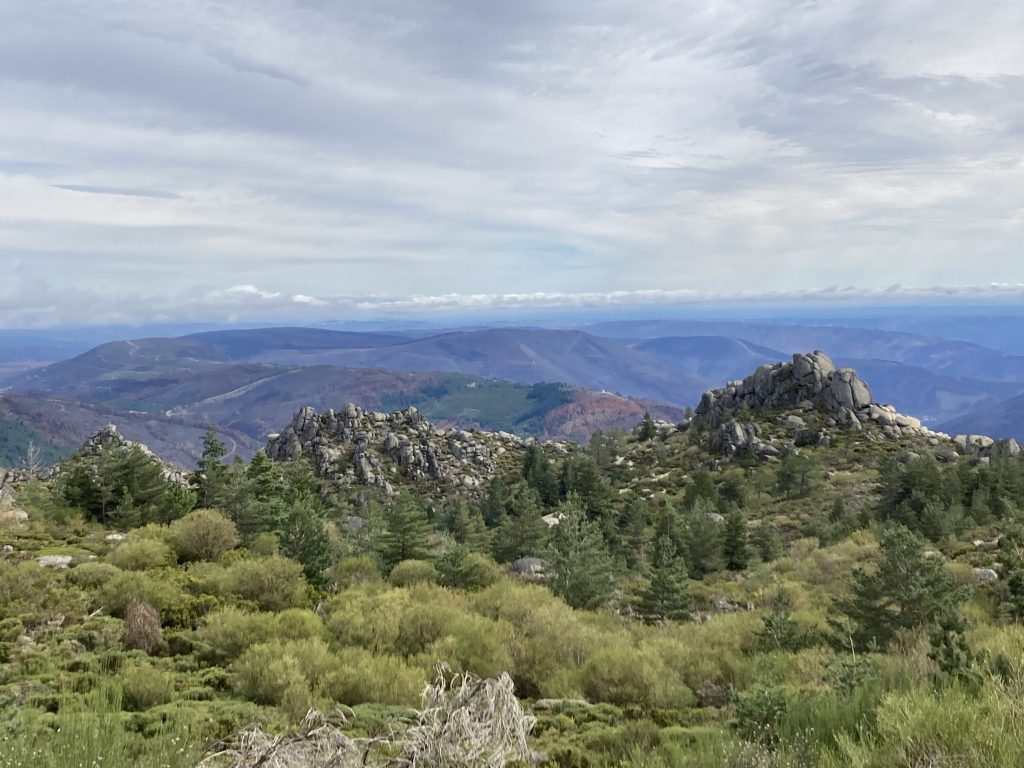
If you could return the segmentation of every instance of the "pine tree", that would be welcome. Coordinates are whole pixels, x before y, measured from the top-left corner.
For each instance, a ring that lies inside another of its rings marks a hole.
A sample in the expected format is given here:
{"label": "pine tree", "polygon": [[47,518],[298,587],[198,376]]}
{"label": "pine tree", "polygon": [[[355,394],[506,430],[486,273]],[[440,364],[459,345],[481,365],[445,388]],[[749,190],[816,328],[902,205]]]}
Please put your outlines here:
{"label": "pine tree", "polygon": [[[882,556],[875,571],[855,570],[851,596],[835,600],[836,611],[850,618],[854,630],[850,639],[861,649],[875,643],[884,649],[894,639],[899,631],[926,627],[938,616],[952,613],[969,595],[969,588],[957,586],[939,559],[925,557],[920,542],[908,528],[896,525],[882,533],[880,542]],[[837,620],[830,620],[830,624],[838,628]]]}
{"label": "pine tree", "polygon": [[588,456],[581,455],[568,458],[564,461],[561,482],[561,490],[563,499],[575,493],[590,517],[599,517],[608,512],[611,504],[611,492],[595,461]]}
{"label": "pine tree", "polygon": [[748,538],[746,522],[740,510],[734,510],[727,515],[724,529],[722,550],[726,568],[733,571],[743,571],[749,566],[749,557]]}
{"label": "pine tree", "polygon": [[203,449],[197,472],[193,476],[193,484],[197,487],[198,497],[198,503],[203,507],[211,507],[217,505],[220,494],[224,491],[228,474],[227,467],[223,464],[223,460],[227,453],[224,444],[219,438],[215,427],[210,424],[203,438]]}
{"label": "pine tree", "polygon": [[331,563],[331,550],[330,539],[325,528],[325,519],[322,507],[314,497],[308,495],[299,498],[289,506],[282,528],[277,532],[282,554],[300,563],[307,578],[312,584],[322,584],[325,571]]}
{"label": "pine tree", "polygon": [[762,619],[762,627],[754,633],[760,647],[763,651],[774,651],[797,652],[806,646],[808,642],[808,636],[792,618],[792,604],[788,593],[781,589],[773,597],[771,612]]}
{"label": "pine tree", "polygon": [[639,607],[639,613],[644,620],[650,622],[665,620],[680,621],[689,618],[691,607],[687,586],[687,573],[682,559],[678,557],[675,546],[670,537],[663,535],[656,541],[652,563],[650,586],[643,593]]}
{"label": "pine tree", "polygon": [[571,606],[578,609],[593,610],[605,604],[611,596],[614,584],[612,572],[612,562],[600,530],[594,522],[587,520],[584,512],[576,505],[563,505],[561,523],[555,529],[549,559],[553,577],[550,583],[552,591],[561,597]]}
{"label": "pine tree", "polygon": [[646,503],[639,499],[634,499],[617,518],[619,547],[628,567],[634,570],[641,568],[646,559],[650,536],[647,523],[647,510]]}
{"label": "pine tree", "polygon": [[481,506],[481,513],[487,528],[494,528],[498,526],[507,514],[510,497],[509,489],[503,478],[499,475],[493,479],[489,486],[487,494]]}
{"label": "pine tree", "polygon": [[523,476],[527,483],[537,491],[543,504],[551,507],[559,502],[559,493],[558,484],[551,467],[550,461],[541,446],[534,444],[529,446],[524,459]]}
{"label": "pine tree", "polygon": [[700,501],[694,508],[692,512],[687,515],[685,528],[687,560],[691,577],[699,579],[708,574],[719,571],[724,567],[722,522],[716,522],[718,513],[708,501]]}
{"label": "pine tree", "polygon": [[491,533],[487,528],[479,509],[471,507],[465,500],[459,500],[449,511],[448,528],[456,542],[467,547],[471,551],[481,553],[489,553],[491,548]]}
{"label": "pine tree", "polygon": [[429,540],[431,529],[425,512],[411,496],[403,495],[385,509],[383,516],[384,529],[379,538],[378,545],[379,551],[384,564],[389,570],[403,560],[428,559],[432,552]]}
{"label": "pine tree", "polygon": [[525,556],[537,556],[544,549],[550,533],[547,524],[543,519],[543,511],[537,491],[524,483],[519,483],[513,490],[509,511],[494,532],[493,541],[493,552],[495,559],[501,562],[510,562]]}
{"label": "pine tree", "polygon": [[640,441],[648,441],[657,436],[657,428],[649,412],[645,411],[644,415],[638,430],[638,437]]}
{"label": "pine tree", "polygon": [[753,546],[762,562],[771,562],[779,558],[783,553],[784,545],[777,527],[767,520],[762,520],[760,525],[756,528],[751,538]]}
{"label": "pine tree", "polygon": [[958,613],[945,613],[937,618],[936,623],[930,634],[930,645],[929,658],[934,661],[945,678],[957,681],[970,690],[977,690],[982,683],[982,675],[978,667],[979,657],[971,648],[967,640],[965,623]]}

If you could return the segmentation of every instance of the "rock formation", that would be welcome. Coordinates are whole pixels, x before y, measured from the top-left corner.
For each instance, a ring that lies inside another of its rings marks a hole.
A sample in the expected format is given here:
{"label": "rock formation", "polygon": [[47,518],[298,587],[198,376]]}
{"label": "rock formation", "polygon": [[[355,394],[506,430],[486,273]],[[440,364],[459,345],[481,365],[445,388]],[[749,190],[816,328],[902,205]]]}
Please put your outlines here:
{"label": "rock formation", "polygon": [[146,445],[129,440],[122,436],[115,425],[111,424],[98,431],[82,444],[73,456],[71,460],[98,456],[105,449],[112,449],[129,450],[134,447],[139,448],[144,454],[155,459],[160,463],[165,481],[175,484],[185,486],[189,486],[189,480],[186,472],[181,468],[164,461],[154,454]]}
{"label": "rock formation", "polygon": [[[858,430],[870,429],[880,439],[925,438],[931,446],[940,447],[938,457],[944,456],[941,446],[946,445],[945,453],[972,455],[980,461],[998,453],[1015,456],[1020,454],[1020,448],[1014,440],[997,441],[978,435],[950,437],[925,427],[919,419],[898,413],[893,406],[873,402],[869,386],[851,368],[838,369],[826,353],[819,350],[809,354],[794,353],[791,363],[782,362],[763,366],[741,381],[734,381],[721,388],[705,392],[694,416],[694,423],[710,427],[722,451],[729,455],[749,450],[765,458],[779,454],[777,446],[761,440],[758,425],[740,418],[744,411],[784,410],[821,413],[824,417],[824,429],[813,441],[826,446],[832,439],[826,428]],[[804,418],[794,413],[781,417],[780,423],[798,435],[806,425]]]}
{"label": "rock formation", "polygon": [[362,484],[379,488],[389,495],[395,492],[394,482],[399,478],[409,481],[430,481],[454,488],[473,490],[494,475],[499,457],[512,453],[518,462],[525,443],[516,436],[506,433],[471,432],[457,429],[438,429],[414,407],[391,413],[367,411],[348,403],[340,411],[328,410],[319,414],[310,406],[302,408],[280,434],[269,436],[266,450],[269,457],[276,460],[291,460],[305,455],[311,459],[318,475],[346,485]]}

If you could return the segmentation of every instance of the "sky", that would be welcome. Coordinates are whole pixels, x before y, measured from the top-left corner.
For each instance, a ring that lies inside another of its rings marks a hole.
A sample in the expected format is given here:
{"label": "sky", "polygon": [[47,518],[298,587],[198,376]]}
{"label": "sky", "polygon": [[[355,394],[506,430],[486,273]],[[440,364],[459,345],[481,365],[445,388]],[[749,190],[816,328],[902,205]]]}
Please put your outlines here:
{"label": "sky", "polygon": [[0,0],[0,327],[298,317],[372,317],[396,312],[683,304],[710,299],[802,300],[1024,299],[1024,3],[1008,0],[834,0],[683,1],[505,0]]}

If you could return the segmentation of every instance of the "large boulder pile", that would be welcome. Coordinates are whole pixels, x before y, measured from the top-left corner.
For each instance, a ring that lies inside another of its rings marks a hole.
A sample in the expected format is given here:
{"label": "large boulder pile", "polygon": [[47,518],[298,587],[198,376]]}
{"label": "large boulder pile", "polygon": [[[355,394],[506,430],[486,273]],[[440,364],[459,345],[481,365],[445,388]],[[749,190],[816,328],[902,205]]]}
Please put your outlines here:
{"label": "large boulder pile", "polygon": [[[744,411],[784,410],[792,413],[781,418],[780,423],[798,433],[803,427],[803,419],[797,413],[816,412],[822,414],[825,427],[853,430],[869,430],[869,436],[878,439],[924,438],[932,446],[943,447],[954,456],[961,454],[970,455],[980,460],[999,453],[1016,456],[1021,450],[1015,441],[997,441],[981,436],[959,436],[955,438],[929,429],[917,418],[898,413],[893,406],[874,402],[869,387],[852,368],[837,368],[826,352],[818,350],[808,354],[795,353],[791,362],[763,365],[743,380],[730,382],[724,387],[705,392],[695,413],[694,422],[711,428],[722,450],[729,455],[746,450],[765,457],[777,455],[777,448],[760,439],[760,430],[757,425],[742,418]],[[826,430],[818,435],[818,443],[827,444],[830,437]]]}
{"label": "large boulder pile", "polygon": [[271,459],[286,461],[305,456],[311,459],[318,475],[345,485],[364,485],[376,487],[389,495],[395,493],[395,480],[435,482],[449,487],[470,490],[478,488],[496,473],[498,458],[512,453],[518,458],[526,445],[519,437],[503,432],[493,433],[437,428],[414,407],[390,413],[368,411],[348,403],[339,412],[332,409],[319,413],[309,406],[302,408],[281,433],[269,436],[266,451]]}
{"label": "large boulder pile", "polygon": [[715,429],[745,407],[755,410],[783,409],[820,410],[830,413],[839,421],[851,424],[859,419],[856,414],[872,406],[872,397],[868,385],[860,379],[853,369],[838,369],[826,353],[817,350],[810,354],[795,354],[791,363],[763,364],[752,374],[741,381],[730,382],[726,387],[705,392],[696,411],[697,417]]}

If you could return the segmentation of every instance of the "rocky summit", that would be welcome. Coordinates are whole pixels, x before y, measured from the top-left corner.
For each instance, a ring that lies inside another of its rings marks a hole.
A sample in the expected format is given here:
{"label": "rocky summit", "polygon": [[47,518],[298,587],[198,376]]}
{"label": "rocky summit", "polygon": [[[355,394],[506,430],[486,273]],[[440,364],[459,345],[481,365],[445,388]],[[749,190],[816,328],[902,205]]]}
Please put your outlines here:
{"label": "rocky summit", "polygon": [[494,475],[502,456],[514,456],[517,462],[525,444],[520,438],[505,432],[494,433],[437,428],[414,407],[390,413],[368,411],[348,403],[338,411],[330,409],[320,413],[310,406],[303,407],[281,433],[269,436],[266,451],[269,457],[276,460],[291,460],[304,456],[311,459],[318,475],[345,485],[365,485],[377,487],[389,495],[395,493],[395,480],[434,482],[451,488],[476,489]]}
{"label": "rocky summit", "polygon": [[716,430],[719,445],[727,455],[749,449],[765,458],[779,455],[779,447],[761,439],[761,431],[758,425],[742,418],[744,412],[773,410],[792,411],[779,422],[806,441],[809,424],[800,413],[815,413],[822,415],[821,428],[813,438],[814,442],[827,445],[832,438],[831,429],[866,430],[873,439],[923,438],[938,450],[939,459],[955,460],[955,455],[968,454],[984,460],[997,451],[1016,456],[1021,451],[1015,440],[996,441],[980,436],[950,436],[930,429],[915,417],[898,413],[893,406],[873,402],[870,386],[851,368],[838,368],[825,352],[818,350],[808,354],[794,353],[792,361],[760,366],[755,372],[741,381],[730,382],[725,387],[704,392],[692,423]]}
{"label": "rocky summit", "polygon": [[146,445],[126,439],[118,430],[116,425],[110,424],[95,433],[83,443],[72,457],[70,461],[91,457],[98,457],[102,451],[111,449],[127,451],[136,447],[148,456],[157,460],[161,466],[163,473],[164,480],[170,483],[183,486],[189,486],[190,482],[186,472],[181,468],[162,460],[151,450]]}

